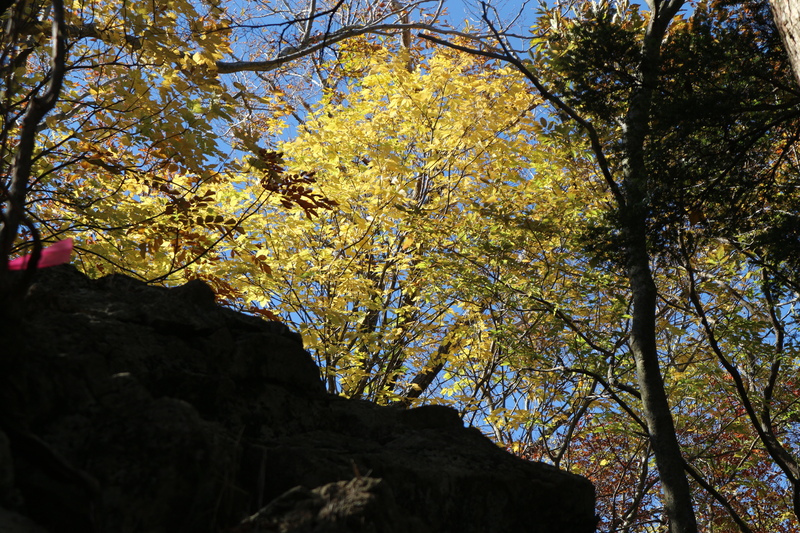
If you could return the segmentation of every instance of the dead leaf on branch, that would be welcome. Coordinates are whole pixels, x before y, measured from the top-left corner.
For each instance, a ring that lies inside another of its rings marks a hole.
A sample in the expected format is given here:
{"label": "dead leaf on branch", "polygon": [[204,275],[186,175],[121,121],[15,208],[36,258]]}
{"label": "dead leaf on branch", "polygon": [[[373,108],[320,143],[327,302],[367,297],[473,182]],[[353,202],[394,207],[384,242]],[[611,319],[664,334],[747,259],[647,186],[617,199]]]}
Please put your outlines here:
{"label": "dead leaf on branch", "polygon": [[317,214],[317,209],[323,209],[331,210],[337,206],[337,202],[314,191],[309,187],[317,182],[314,172],[304,171],[297,173],[287,173],[284,168],[283,153],[261,149],[259,153],[259,158],[251,161],[252,165],[264,173],[259,182],[264,189],[281,195],[281,203],[285,208],[300,207],[309,219]]}

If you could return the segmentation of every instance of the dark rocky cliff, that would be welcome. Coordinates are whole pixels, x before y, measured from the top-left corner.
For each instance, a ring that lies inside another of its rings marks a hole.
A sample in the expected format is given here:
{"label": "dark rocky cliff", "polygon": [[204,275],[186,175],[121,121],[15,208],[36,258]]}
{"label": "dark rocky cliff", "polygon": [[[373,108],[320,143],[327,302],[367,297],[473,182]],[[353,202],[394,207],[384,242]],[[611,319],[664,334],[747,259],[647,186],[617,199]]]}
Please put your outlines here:
{"label": "dark rocky cliff", "polygon": [[327,396],[312,358],[303,349],[299,336],[277,323],[269,323],[219,307],[210,289],[199,281],[174,289],[155,288],[119,275],[92,281],[68,266],[43,269],[28,292],[19,319],[4,324],[0,352],[0,529],[3,533],[64,532],[379,532],[482,533],[497,532],[588,533],[594,531],[594,489],[588,481],[546,465],[521,461],[497,447],[473,428],[464,428],[456,411],[438,405],[405,410]]}

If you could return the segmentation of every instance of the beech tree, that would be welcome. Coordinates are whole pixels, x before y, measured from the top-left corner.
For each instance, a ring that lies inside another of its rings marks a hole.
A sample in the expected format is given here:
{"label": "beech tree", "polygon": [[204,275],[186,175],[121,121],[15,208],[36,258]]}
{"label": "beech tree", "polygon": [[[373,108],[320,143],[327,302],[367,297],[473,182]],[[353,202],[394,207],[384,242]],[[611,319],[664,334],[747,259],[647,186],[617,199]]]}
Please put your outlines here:
{"label": "beech tree", "polygon": [[[530,140],[527,174],[514,166],[491,169],[499,174],[492,187],[475,186],[468,172],[453,190],[447,174],[416,171],[415,162],[441,163],[441,153],[420,151],[420,143],[459,117],[441,112],[436,77],[403,79],[378,47],[358,49],[378,64],[349,55],[344,63],[356,80],[349,90],[332,94],[296,142],[283,145],[288,159],[314,164],[318,184],[333,191],[348,183],[346,216],[326,218],[298,234],[310,250],[299,263],[283,266],[293,255],[271,255],[299,237],[273,225],[263,258],[295,292],[281,297],[279,282],[249,276],[247,284],[309,334],[326,370],[331,391],[383,401],[449,401],[515,452],[592,475],[600,487],[609,530],[646,530],[676,512],[669,526],[692,529],[698,515],[704,525],[748,531],[791,531],[793,472],[797,391],[786,364],[796,359],[794,317],[779,310],[791,304],[790,241],[773,239],[776,227],[791,228],[793,157],[778,155],[795,149],[796,97],[786,85],[786,61],[762,4],[749,4],[740,17],[709,3],[688,17],[672,14],[660,40],[646,42],[666,50],[649,84],[656,104],[646,110],[637,217],[628,212],[627,139],[619,130],[640,87],[641,49],[650,20],[635,7],[585,5],[573,19],[556,10],[542,15],[533,60],[517,58],[501,38],[488,48],[474,48],[472,40],[437,42],[460,51],[511,63],[551,107],[547,113],[540,102],[519,116]],[[451,201],[437,204],[435,223],[393,206],[394,183],[438,185]],[[629,254],[643,248],[654,295],[637,315],[634,284]],[[420,302],[403,298],[426,278],[433,306],[409,322]],[[632,340],[635,316],[650,326],[639,331],[653,350],[637,354]],[[665,400],[660,407],[644,403],[645,389]],[[436,311],[458,310],[450,322],[436,322]],[[491,146],[491,160],[508,152],[499,141]],[[664,488],[660,469],[670,470],[674,485]],[[408,134],[398,119],[407,117],[417,134]],[[340,338],[343,350],[325,351]],[[300,277],[286,277],[299,264]],[[726,99],[714,87],[726,87]]]}
{"label": "beech tree", "polygon": [[[285,184],[281,190],[265,188],[261,199],[224,216],[218,207],[228,175],[247,171],[230,156],[232,150],[244,150],[257,159],[263,147],[253,140],[246,115],[266,109],[277,118],[289,105],[290,83],[278,88],[273,79],[230,79],[239,72],[275,72],[277,81],[292,78],[329,59],[332,44],[370,33],[402,32],[435,21],[441,6],[429,0],[406,4],[351,4],[316,2],[287,7],[264,3],[237,14],[218,2],[162,2],[116,6],[100,2],[79,2],[64,9],[48,2],[5,2],[2,6],[3,99],[2,152],[3,179],[0,190],[5,205],[0,266],[4,273],[8,257],[79,231],[78,256],[87,272],[102,273],[117,270],[159,281],[196,263],[213,259],[216,244],[235,235],[237,222],[269,195],[279,196],[295,207],[311,209],[328,205],[303,187]],[[432,11],[413,21],[410,14],[430,4]],[[139,264],[126,264],[126,258],[140,255]],[[224,294],[225,284],[219,279],[216,288]],[[22,239],[17,239],[19,223],[23,223]],[[46,44],[50,39],[54,45],[52,54]]]}

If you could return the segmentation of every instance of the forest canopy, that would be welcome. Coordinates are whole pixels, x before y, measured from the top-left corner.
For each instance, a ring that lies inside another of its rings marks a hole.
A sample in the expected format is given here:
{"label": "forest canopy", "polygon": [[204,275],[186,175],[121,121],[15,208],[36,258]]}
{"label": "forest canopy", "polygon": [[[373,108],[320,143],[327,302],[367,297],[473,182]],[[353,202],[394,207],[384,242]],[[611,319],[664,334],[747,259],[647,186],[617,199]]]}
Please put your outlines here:
{"label": "forest canopy", "polygon": [[800,91],[768,3],[760,0],[561,1],[526,5],[518,11],[490,3],[384,2],[221,2],[216,0],[133,2],[6,0],[0,2],[0,201],[0,294],[7,314],[19,292],[6,275],[9,261],[32,253],[31,274],[44,247],[73,238],[75,266],[94,277],[117,272],[167,286],[202,278],[226,306],[288,324],[301,332],[330,393],[387,404],[447,404],[510,452],[589,477],[597,488],[600,532],[707,531],[800,532],[800,409],[798,303],[800,296]]}

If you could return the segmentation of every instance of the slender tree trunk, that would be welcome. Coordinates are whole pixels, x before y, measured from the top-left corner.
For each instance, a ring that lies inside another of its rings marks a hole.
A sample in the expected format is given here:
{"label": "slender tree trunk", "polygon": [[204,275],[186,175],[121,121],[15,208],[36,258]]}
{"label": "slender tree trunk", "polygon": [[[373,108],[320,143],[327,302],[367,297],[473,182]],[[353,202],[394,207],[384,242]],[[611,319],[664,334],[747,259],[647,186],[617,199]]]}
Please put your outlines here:
{"label": "slender tree trunk", "polygon": [[631,347],[635,361],[643,408],[662,485],[662,495],[671,533],[697,533],[697,527],[690,490],[659,364],[656,339],[656,305],[657,291],[650,267],[650,257],[647,244],[648,204],[648,176],[644,155],[644,142],[648,131],[652,95],[657,83],[662,41],[671,20],[683,4],[683,0],[654,0],[651,4],[651,18],[642,45],[638,84],[632,92],[625,121],[625,152],[623,164],[623,185],[625,204],[621,206],[622,216],[622,229],[625,236],[626,271],[633,299],[631,334]]}
{"label": "slender tree trunk", "polygon": [[769,0],[776,25],[779,31],[790,60],[796,79],[800,85],[800,2],[797,0]]}
{"label": "slender tree trunk", "polygon": [[[0,214],[0,320],[14,315],[15,288],[7,271],[9,255],[13,247],[18,234],[20,225],[25,222],[25,209],[26,201],[35,152],[37,129],[44,117],[55,105],[60,95],[65,73],[67,49],[66,44],[63,0],[52,0],[52,43],[50,79],[46,89],[42,95],[33,94],[29,100],[21,124],[18,142],[10,171],[10,184],[7,190],[6,208]],[[40,245],[37,239],[27,273],[32,273],[39,259]],[[14,26],[15,20],[5,21],[7,29]],[[31,231],[35,233],[35,228],[31,227]],[[30,280],[24,279],[23,284]]]}

